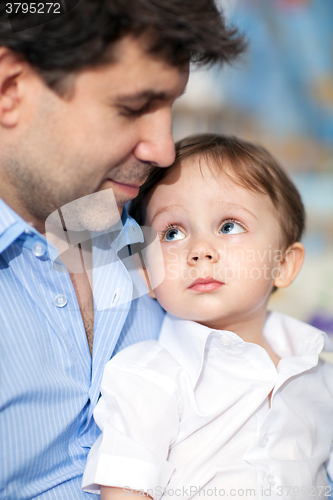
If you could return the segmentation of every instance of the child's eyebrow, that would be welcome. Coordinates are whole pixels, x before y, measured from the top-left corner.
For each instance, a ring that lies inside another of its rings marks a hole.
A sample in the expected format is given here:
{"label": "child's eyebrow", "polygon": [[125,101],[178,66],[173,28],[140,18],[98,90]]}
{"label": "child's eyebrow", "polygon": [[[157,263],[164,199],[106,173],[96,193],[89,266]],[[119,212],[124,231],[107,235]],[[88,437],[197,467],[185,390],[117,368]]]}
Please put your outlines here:
{"label": "child's eyebrow", "polygon": [[[184,208],[182,204],[177,203],[173,203],[173,204],[168,205],[161,208],[155,213],[151,221],[151,225],[157,217],[166,212],[170,211],[175,208]],[[231,209],[236,209],[241,210],[246,212],[250,215],[257,220],[258,220],[256,216],[248,209],[242,206],[238,205],[234,203],[226,203],[223,208]]]}
{"label": "child's eyebrow", "polygon": [[258,220],[256,216],[248,209],[242,206],[233,203],[230,203],[226,204],[226,206],[231,209],[237,209],[245,211],[257,220]]}
{"label": "child's eyebrow", "polygon": [[167,206],[161,208],[156,212],[151,221],[151,225],[157,217],[162,214],[169,211],[174,208],[182,208],[184,207],[180,204],[178,203],[174,203]]}

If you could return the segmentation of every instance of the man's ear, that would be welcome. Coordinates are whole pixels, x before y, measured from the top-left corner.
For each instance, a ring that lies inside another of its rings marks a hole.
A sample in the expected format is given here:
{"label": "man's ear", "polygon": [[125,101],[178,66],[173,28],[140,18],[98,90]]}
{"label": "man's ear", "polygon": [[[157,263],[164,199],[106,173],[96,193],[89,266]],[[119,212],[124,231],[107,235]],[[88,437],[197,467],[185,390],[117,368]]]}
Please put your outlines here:
{"label": "man's ear", "polygon": [[16,126],[19,116],[20,93],[18,83],[18,81],[24,69],[25,64],[20,56],[6,47],[0,47],[0,126],[7,128],[10,128]]}
{"label": "man's ear", "polygon": [[304,246],[300,242],[296,242],[287,248],[284,254],[281,263],[280,261],[279,275],[274,281],[274,286],[278,288],[284,288],[289,286],[293,281],[296,277],[302,266],[304,258],[305,252]]}

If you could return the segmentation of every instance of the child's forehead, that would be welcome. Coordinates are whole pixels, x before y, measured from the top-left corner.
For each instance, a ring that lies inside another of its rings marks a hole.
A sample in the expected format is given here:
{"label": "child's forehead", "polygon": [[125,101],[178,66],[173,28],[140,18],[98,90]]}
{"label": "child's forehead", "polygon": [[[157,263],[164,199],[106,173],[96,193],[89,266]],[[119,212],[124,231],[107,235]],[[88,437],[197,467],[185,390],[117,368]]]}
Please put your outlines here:
{"label": "child's forehead", "polygon": [[155,187],[153,197],[157,204],[166,203],[175,199],[185,204],[191,200],[192,193],[197,196],[199,206],[204,199],[204,205],[210,206],[213,205],[221,206],[229,204],[237,204],[246,207],[247,203],[255,208],[259,206],[269,209],[276,213],[272,202],[269,196],[262,191],[247,186],[235,173],[227,159],[223,168],[213,160],[208,159],[204,156],[194,155],[176,162],[173,166],[169,168],[165,176]]}
{"label": "child's forehead", "polygon": [[174,223],[174,219],[191,222],[212,224],[221,222],[223,218],[232,218],[252,227],[253,225],[266,227],[268,232],[273,231],[272,241],[278,237],[282,244],[283,236],[279,214],[268,194],[245,185],[236,175],[233,170],[227,162],[223,169],[209,161],[207,162],[205,157],[191,156],[175,163],[164,178],[155,186],[149,198],[147,209],[148,221],[163,225],[166,219]]}
{"label": "child's forehead", "polygon": [[189,179],[194,178],[208,181],[212,179],[218,180],[220,178],[225,180],[227,175],[231,176],[229,181],[233,181],[233,170],[226,159],[223,163],[223,167],[211,158],[203,155],[196,154],[176,161],[172,166],[168,168],[166,173],[165,178],[170,178],[174,182],[184,178]]}
{"label": "child's forehead", "polygon": [[208,184],[211,188],[219,189],[221,186],[226,185],[230,188],[235,187],[241,188],[255,195],[267,195],[263,191],[245,182],[237,167],[230,162],[227,158],[218,161],[208,155],[196,154],[176,161],[174,165],[169,168],[165,178],[167,182],[174,183],[178,181],[183,182],[189,182],[189,187],[192,179],[198,183],[204,185],[204,183]]}

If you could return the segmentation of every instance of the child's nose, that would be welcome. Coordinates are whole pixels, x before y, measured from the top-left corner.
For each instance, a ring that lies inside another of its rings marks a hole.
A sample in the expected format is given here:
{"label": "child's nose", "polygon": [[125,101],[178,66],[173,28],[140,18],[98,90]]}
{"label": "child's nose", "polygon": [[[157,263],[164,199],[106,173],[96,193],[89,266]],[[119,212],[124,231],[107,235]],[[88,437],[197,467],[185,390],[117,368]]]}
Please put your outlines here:
{"label": "child's nose", "polygon": [[199,242],[189,251],[188,258],[188,264],[193,266],[197,265],[200,261],[208,261],[212,263],[216,263],[219,259],[218,253],[213,246],[206,242]]}

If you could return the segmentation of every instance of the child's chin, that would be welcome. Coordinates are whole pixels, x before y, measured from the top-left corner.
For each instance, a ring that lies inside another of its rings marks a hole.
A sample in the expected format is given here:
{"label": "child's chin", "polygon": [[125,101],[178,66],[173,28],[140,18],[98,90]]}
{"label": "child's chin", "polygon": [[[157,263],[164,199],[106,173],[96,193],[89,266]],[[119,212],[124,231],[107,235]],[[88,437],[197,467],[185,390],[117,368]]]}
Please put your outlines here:
{"label": "child's chin", "polygon": [[209,326],[209,324],[218,320],[218,318],[212,317],[212,315],[207,314],[207,311],[202,311],[202,313],[195,311],[192,312],[175,310],[174,312],[168,311],[172,315],[184,320],[191,321],[193,321],[204,325],[205,326]]}

